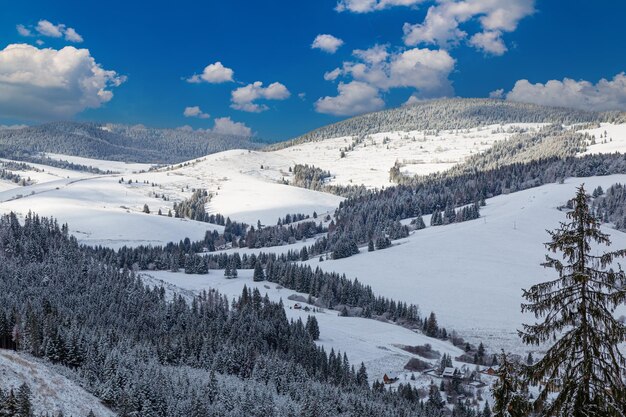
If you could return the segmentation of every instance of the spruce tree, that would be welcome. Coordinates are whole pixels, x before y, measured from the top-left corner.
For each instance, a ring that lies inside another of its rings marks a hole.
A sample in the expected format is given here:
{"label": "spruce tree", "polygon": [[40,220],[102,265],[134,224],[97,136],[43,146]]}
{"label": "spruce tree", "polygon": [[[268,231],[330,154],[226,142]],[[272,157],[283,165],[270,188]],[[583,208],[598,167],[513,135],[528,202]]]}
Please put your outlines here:
{"label": "spruce tree", "polygon": [[318,340],[320,335],[319,325],[315,316],[308,316],[306,324],[306,329],[310,335],[313,340]]}
{"label": "spruce tree", "polygon": [[562,387],[553,400],[548,398],[549,390],[545,387],[538,396],[538,404],[544,404],[543,414],[550,415],[579,417],[600,416],[626,416],[626,387],[620,371],[626,366],[626,360],[616,346],[626,340],[626,327],[614,318],[615,308],[626,300],[626,276],[620,267],[617,272],[612,269],[615,258],[626,256],[626,250],[621,250],[595,255],[597,245],[610,245],[609,236],[600,230],[599,220],[589,211],[589,197],[581,184],[572,203],[573,210],[566,214],[569,221],[550,233],[551,241],[545,245],[551,253],[562,253],[562,260],[548,255],[544,266],[553,268],[560,274],[557,279],[536,285],[523,292],[528,304],[522,304],[522,311],[534,313],[537,318],[545,317],[543,322],[524,326],[519,335],[526,344],[537,345],[558,338],[542,359],[528,368],[527,374],[531,383],[538,384],[560,379]]}
{"label": "spruce tree", "polygon": [[255,265],[253,276],[253,281],[257,282],[266,280],[265,279],[265,275],[260,261],[258,261]]}
{"label": "spruce tree", "polygon": [[523,379],[520,374],[520,369],[519,364],[512,362],[503,351],[499,358],[500,366],[497,371],[498,380],[492,387],[492,395],[495,402],[492,411],[494,417],[525,417],[529,415],[530,407],[525,393],[526,389]]}

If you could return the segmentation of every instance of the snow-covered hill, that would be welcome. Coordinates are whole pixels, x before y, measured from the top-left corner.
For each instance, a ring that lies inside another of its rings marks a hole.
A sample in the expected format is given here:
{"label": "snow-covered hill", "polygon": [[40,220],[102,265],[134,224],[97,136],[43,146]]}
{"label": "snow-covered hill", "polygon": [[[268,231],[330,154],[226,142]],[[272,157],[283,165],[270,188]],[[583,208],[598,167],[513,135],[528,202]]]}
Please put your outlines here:
{"label": "snow-covered hill", "polygon": [[112,417],[117,415],[106,407],[95,397],[87,392],[74,382],[57,372],[56,368],[41,361],[9,350],[0,350],[0,387],[4,390],[12,389],[16,390],[24,383],[29,385],[32,395],[33,412],[37,415],[47,414],[57,416],[61,411],[65,417],[86,417],[91,410],[96,417]]}
{"label": "snow-covered hill", "polygon": [[[220,227],[156,215],[159,209],[166,216],[174,203],[190,197],[195,189],[205,189],[214,195],[207,207],[208,213],[219,213],[250,224],[275,224],[278,218],[290,213],[319,214],[333,211],[342,199],[332,195],[284,185],[292,180],[290,169],[296,164],[309,164],[331,172],[331,184],[377,187],[390,186],[389,169],[398,162],[403,172],[424,174],[444,170],[521,131],[536,132],[543,124],[494,125],[457,130],[394,132],[373,134],[355,142],[350,136],[303,143],[272,151],[229,150],[180,164],[151,171],[147,164],[129,164],[53,154],[49,157],[120,173],[113,175],[97,175],[33,164],[41,172],[29,171],[18,173],[35,181],[35,185],[24,187],[0,180],[0,212],[15,211],[24,214],[32,210],[44,215],[52,215],[69,224],[72,230],[83,242],[113,246],[145,244],[160,244],[185,238],[200,239],[205,232]],[[626,147],[626,124],[603,123],[600,127],[580,131],[595,136],[595,145],[589,140],[586,153],[613,152]],[[141,213],[145,203],[150,207],[151,215]],[[339,150],[348,148],[343,158]]]}
{"label": "snow-covered hill", "polygon": [[[140,172],[135,169],[148,170],[148,165],[129,165],[123,174],[97,175],[43,166],[45,173],[23,172],[23,176],[31,176],[38,182],[32,186],[21,187],[13,184],[0,192],[0,212],[15,212],[25,215],[30,210],[46,216],[53,216],[70,225],[70,231],[84,243],[119,247],[125,245],[162,244],[186,238],[201,240],[207,230],[222,230],[220,226],[166,216],[174,203],[190,197],[195,189],[206,189],[215,196],[207,206],[208,212],[224,214],[234,220],[255,224],[260,220],[264,224],[276,224],[278,218],[288,214],[303,213],[309,215],[333,211],[342,199],[336,196],[281,184],[284,172],[273,163],[284,158],[272,154],[243,150],[234,150],[211,155],[201,159],[155,171]],[[117,162],[69,158],[73,161],[119,172],[126,166]],[[143,213],[144,205],[148,205],[151,213]]]}
{"label": "snow-covered hill", "polygon": [[[316,258],[307,262],[314,267],[319,267],[326,271],[340,272],[371,286],[376,293],[395,299],[418,304],[424,315],[435,310],[441,324],[461,331],[463,335],[475,341],[482,340],[494,348],[504,347],[513,350],[520,348],[516,331],[523,322],[531,322],[534,318],[521,315],[522,289],[555,277],[553,270],[543,268],[540,264],[544,261],[546,252],[543,243],[550,239],[546,231],[556,228],[565,220],[565,212],[557,209],[574,196],[575,188],[583,182],[589,191],[600,185],[605,189],[617,182],[626,183],[626,174],[613,176],[569,179],[563,184],[551,184],[487,200],[487,206],[481,209],[481,219],[415,231],[409,238],[397,241],[388,249],[372,252],[363,247],[360,254],[349,258],[319,262]],[[610,233],[614,248],[626,248],[626,234],[603,225],[604,232]]]}

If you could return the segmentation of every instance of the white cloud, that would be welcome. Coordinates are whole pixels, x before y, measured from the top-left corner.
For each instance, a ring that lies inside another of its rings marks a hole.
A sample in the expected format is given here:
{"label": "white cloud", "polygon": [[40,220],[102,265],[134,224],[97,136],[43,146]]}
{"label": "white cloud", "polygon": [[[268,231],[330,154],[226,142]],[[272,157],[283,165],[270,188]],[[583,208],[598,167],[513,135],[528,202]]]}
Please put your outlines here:
{"label": "white cloud", "polygon": [[480,50],[484,51],[486,53],[496,55],[503,55],[508,49],[504,43],[501,37],[501,33],[498,31],[484,31],[486,32],[475,33],[469,40],[469,44]]}
{"label": "white cloud", "polygon": [[27,120],[39,120],[71,117],[87,108],[97,108],[112,99],[113,94],[110,88],[118,86],[125,81],[125,77],[118,75],[115,71],[105,70],[94,60],[88,49],[80,49],[70,46],[57,50],[50,48],[42,49],[26,44],[12,44],[0,51],[0,115]]}
{"label": "white cloud", "polygon": [[351,75],[353,79],[366,82],[371,85],[383,90],[401,87],[411,87],[419,90],[419,95],[426,97],[432,97],[448,95],[452,94],[452,88],[448,77],[455,65],[455,61],[446,50],[435,50],[415,48],[395,53],[389,53],[386,46],[377,45],[367,50],[354,50],[354,56],[361,58],[363,62],[345,62],[343,66],[343,74]]}
{"label": "white cloud", "polygon": [[243,86],[232,91],[231,96],[232,105],[230,106],[234,109],[250,112],[261,112],[267,110],[268,108],[265,104],[260,105],[254,102],[259,99],[272,100],[282,100],[287,99],[290,95],[290,93],[284,85],[278,82],[275,82],[263,88],[263,83],[259,81]]}
{"label": "white cloud", "polygon": [[185,108],[183,114],[186,117],[196,117],[202,119],[207,119],[211,116],[209,114],[202,112],[202,111],[199,106],[191,106]]}
{"label": "white cloud", "polygon": [[233,80],[234,71],[230,68],[226,67],[219,61],[212,64],[206,66],[203,71],[201,75],[195,74],[186,80],[191,83],[199,83],[203,82],[212,83],[217,83],[232,82]]}
{"label": "white cloud", "polygon": [[339,83],[337,96],[320,98],[316,103],[317,112],[339,115],[352,115],[377,110],[385,106],[380,91],[387,91],[394,88],[411,88],[415,89],[408,103],[421,99],[448,96],[453,95],[453,89],[448,77],[455,67],[455,61],[447,51],[415,48],[401,51],[390,51],[387,45],[376,45],[366,50],[356,50],[352,53],[359,60],[344,62],[342,67],[324,74],[325,80],[334,80],[341,76],[352,79],[349,83]]}
{"label": "white cloud", "polygon": [[469,35],[459,26],[474,19],[478,20],[482,31],[474,34],[469,40],[470,45],[491,54],[502,55],[507,49],[501,37],[504,32],[514,32],[520,20],[534,12],[534,0],[464,0],[458,1],[444,0],[429,8],[425,20],[421,23],[413,24],[405,23],[403,27],[405,44],[409,46],[424,44],[433,44],[443,48],[449,48],[455,46]]}
{"label": "white cloud", "polygon": [[69,27],[65,32],[65,39],[71,42],[79,43],[83,42],[83,40],[82,36],[78,34],[74,28]]}
{"label": "white cloud", "polygon": [[21,36],[29,37],[27,36],[32,36],[32,34],[31,30],[27,28],[24,25],[20,24],[19,24],[15,26],[17,31]]}
{"label": "white cloud", "polygon": [[56,25],[47,20],[40,20],[35,28],[41,35],[51,37],[58,38],[62,36],[66,25],[60,24]]}
{"label": "white cloud", "polygon": [[337,79],[341,74],[341,69],[339,68],[335,68],[334,70],[327,72],[325,72],[323,78],[327,81],[333,81]]}
{"label": "white cloud", "polygon": [[[58,24],[54,24],[47,20],[41,19],[34,27],[30,24],[28,28],[22,24],[18,24],[16,28],[19,34],[26,37],[38,35],[40,36],[58,38],[64,37],[66,41],[77,43],[83,42],[83,38],[74,28],[68,27],[64,24],[60,23]],[[40,45],[44,42],[40,39],[38,39],[36,43]]]}
{"label": "white cloud", "polygon": [[214,122],[214,126],[211,130],[212,132],[220,134],[249,137],[253,136],[253,133],[251,129],[243,123],[239,122],[235,122],[230,119],[230,117],[222,117],[220,118],[215,118]]}
{"label": "white cloud", "polygon": [[338,88],[338,95],[333,97],[329,96],[321,98],[315,103],[316,112],[340,116],[349,116],[379,110],[383,108],[385,103],[380,96],[378,89],[364,82],[358,81],[354,81],[347,83],[339,83]]}
{"label": "white cloud", "polygon": [[489,98],[500,99],[502,99],[504,96],[504,89],[497,89],[495,90],[490,92],[489,94]]}
{"label": "white cloud", "polygon": [[383,9],[395,6],[414,6],[426,0],[340,0],[335,9],[340,12],[345,11],[356,13],[366,13]]}
{"label": "white cloud", "polygon": [[612,80],[602,79],[595,84],[588,81],[565,78],[561,80],[550,80],[544,84],[540,83],[533,84],[524,79],[516,82],[514,87],[506,96],[506,100],[532,103],[551,106],[571,107],[586,110],[604,111],[615,110],[626,111],[626,74],[622,72],[614,76]]}
{"label": "white cloud", "polygon": [[311,46],[312,49],[319,49],[323,51],[328,53],[333,54],[344,44],[344,41],[332,35],[328,34],[319,34],[314,40]]}

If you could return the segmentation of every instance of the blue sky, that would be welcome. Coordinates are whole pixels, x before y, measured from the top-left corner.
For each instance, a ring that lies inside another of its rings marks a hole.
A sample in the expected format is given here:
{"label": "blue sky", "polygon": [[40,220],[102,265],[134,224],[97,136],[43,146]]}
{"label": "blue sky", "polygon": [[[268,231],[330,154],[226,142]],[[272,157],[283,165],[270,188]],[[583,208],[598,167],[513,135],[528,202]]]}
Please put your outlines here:
{"label": "blue sky", "polygon": [[[105,5],[82,1],[34,1],[9,3],[0,15],[0,124],[31,124],[54,119],[101,121],[165,127],[181,126],[256,134],[261,139],[282,140],[362,112],[397,106],[410,101],[442,96],[485,97],[492,95],[508,99],[601,110],[626,109],[626,28],[621,20],[626,14],[626,3],[614,1],[450,0],[402,0],[228,1],[139,2],[110,0]],[[316,36],[325,34],[334,36],[320,38],[319,48],[311,48]],[[204,67],[220,62],[216,67],[203,79]]]}

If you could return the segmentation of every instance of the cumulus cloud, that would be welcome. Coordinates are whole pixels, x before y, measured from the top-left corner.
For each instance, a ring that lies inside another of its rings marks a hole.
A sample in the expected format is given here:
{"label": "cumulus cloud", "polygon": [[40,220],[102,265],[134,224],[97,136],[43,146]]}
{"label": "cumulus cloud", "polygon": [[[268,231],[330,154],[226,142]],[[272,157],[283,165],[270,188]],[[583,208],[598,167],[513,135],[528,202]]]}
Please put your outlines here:
{"label": "cumulus cloud", "polygon": [[468,37],[468,33],[461,29],[460,25],[476,19],[482,31],[474,34],[468,41],[470,45],[487,53],[501,56],[507,49],[502,38],[503,32],[513,32],[521,19],[534,13],[534,0],[462,0],[460,1],[441,1],[437,4],[429,7],[425,20],[421,23],[413,24],[405,23],[403,27],[405,45],[414,46],[422,44],[432,44],[444,48],[451,48]]}
{"label": "cumulus cloud", "polygon": [[266,110],[269,108],[264,104],[258,104],[254,102],[257,100],[263,99],[266,100],[283,100],[290,97],[290,91],[282,84],[277,81],[263,88],[263,82],[257,81],[242,87],[238,88],[232,91],[231,96],[231,107],[234,109],[250,112],[261,112]]}
{"label": "cumulus cloud", "polygon": [[626,74],[622,72],[614,76],[612,80],[602,79],[594,84],[585,80],[575,80],[567,78],[560,80],[549,80],[545,84],[539,83],[533,84],[524,79],[516,82],[513,89],[505,95],[507,100],[532,103],[551,106],[569,107],[586,110],[602,111],[617,110],[626,111]]}
{"label": "cumulus cloud", "polygon": [[188,82],[193,83],[199,83],[204,82],[218,84],[216,83],[232,82],[233,80],[234,71],[230,68],[226,67],[219,61],[212,64],[207,65],[203,70],[202,74],[195,74],[187,79]]}
{"label": "cumulus cloud", "polygon": [[248,137],[254,136],[251,129],[243,123],[237,122],[232,121],[230,117],[222,117],[220,118],[214,118],[214,126],[211,130],[212,132],[220,134]]}
{"label": "cumulus cloud", "polygon": [[352,80],[347,83],[339,83],[337,96],[320,98],[316,103],[316,111],[337,115],[352,115],[364,112],[378,110],[385,105],[380,93],[395,88],[413,88],[414,91],[408,103],[427,98],[450,96],[454,93],[449,77],[455,66],[455,61],[447,51],[416,48],[391,52],[387,45],[376,45],[369,49],[352,51],[356,60],[344,62],[342,67],[324,74],[325,80],[334,80],[342,76]]}
{"label": "cumulus cloud", "polygon": [[328,53],[333,54],[344,44],[344,41],[332,35],[328,34],[319,34],[314,40],[311,46],[312,49],[319,49],[323,51]]}
{"label": "cumulus cloud", "polygon": [[325,72],[323,78],[327,81],[333,81],[337,79],[341,74],[341,69],[339,68],[335,68],[335,69],[331,71]]}
{"label": "cumulus cloud", "polygon": [[489,94],[489,98],[498,99],[502,99],[504,96],[504,89],[497,89],[495,90],[490,92]]}
{"label": "cumulus cloud", "polygon": [[321,98],[315,103],[316,112],[340,116],[349,116],[379,110],[383,108],[385,103],[380,96],[379,90],[364,82],[358,81],[354,81],[347,83],[339,83],[337,96],[328,96]]}
{"label": "cumulus cloud", "polygon": [[97,108],[114,98],[110,87],[117,87],[125,81],[125,77],[119,75],[114,71],[103,69],[90,54],[89,49],[80,49],[70,46],[57,50],[50,48],[40,49],[34,46],[25,44],[12,44],[0,51],[0,115],[27,120],[39,120],[68,118],[88,108]]}
{"label": "cumulus cloud", "polygon": [[211,116],[209,114],[202,112],[202,111],[199,106],[191,106],[185,108],[183,114],[186,117],[196,117],[202,119],[207,119]]}
{"label": "cumulus cloud", "polygon": [[426,0],[340,0],[337,5],[335,10],[340,12],[347,11],[355,13],[366,13],[384,9],[389,7],[398,6],[414,6]]}
{"label": "cumulus cloud", "polygon": [[488,54],[499,55],[503,55],[508,49],[504,43],[501,37],[501,33],[498,31],[484,31],[486,32],[477,33],[472,36],[469,40],[469,44],[482,51]]}
{"label": "cumulus cloud", "polygon": [[47,20],[40,20],[35,28],[41,35],[50,37],[59,38],[63,36],[65,25],[61,24],[56,25]]}
{"label": "cumulus cloud", "polygon": [[17,32],[20,34],[20,35],[25,37],[32,36],[32,34],[31,30],[27,28],[23,25],[21,24],[16,25],[16,27]]}
{"label": "cumulus cloud", "polygon": [[83,40],[82,36],[78,34],[74,28],[68,27],[65,31],[65,39],[71,42],[79,43],[83,42]]}
{"label": "cumulus cloud", "polygon": [[365,82],[377,88],[384,90],[401,87],[411,87],[417,89],[419,94],[425,97],[432,97],[448,95],[452,94],[452,88],[448,77],[455,65],[455,61],[446,50],[435,50],[415,48],[403,51],[390,53],[386,46],[377,45],[367,50],[357,50],[353,53],[361,61],[353,62],[344,62],[342,74],[349,75],[356,80]]}
{"label": "cumulus cloud", "polygon": [[[19,34],[24,37],[37,36],[35,35],[46,37],[59,38],[64,37],[66,41],[77,43],[83,42],[83,37],[73,28],[61,23],[57,24],[54,24],[48,20],[42,19],[34,26],[31,25],[28,27],[22,24],[18,24],[16,28]],[[40,45],[44,42],[39,39],[35,42]]]}

